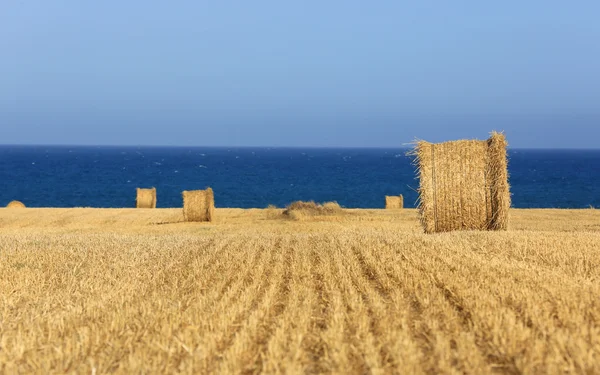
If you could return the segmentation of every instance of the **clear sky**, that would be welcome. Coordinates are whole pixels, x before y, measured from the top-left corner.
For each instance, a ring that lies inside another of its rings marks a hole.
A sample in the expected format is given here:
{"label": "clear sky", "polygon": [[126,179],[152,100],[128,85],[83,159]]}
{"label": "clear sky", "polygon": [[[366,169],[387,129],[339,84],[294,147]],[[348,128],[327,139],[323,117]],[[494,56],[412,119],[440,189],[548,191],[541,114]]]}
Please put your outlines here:
{"label": "clear sky", "polygon": [[374,147],[402,146],[418,138],[436,142],[460,138],[486,138],[490,130],[504,130],[512,147],[545,147],[600,148],[600,2],[596,1],[367,1],[321,1],[81,0],[1,0],[0,5],[0,144],[68,144],[258,146],[351,146]]}

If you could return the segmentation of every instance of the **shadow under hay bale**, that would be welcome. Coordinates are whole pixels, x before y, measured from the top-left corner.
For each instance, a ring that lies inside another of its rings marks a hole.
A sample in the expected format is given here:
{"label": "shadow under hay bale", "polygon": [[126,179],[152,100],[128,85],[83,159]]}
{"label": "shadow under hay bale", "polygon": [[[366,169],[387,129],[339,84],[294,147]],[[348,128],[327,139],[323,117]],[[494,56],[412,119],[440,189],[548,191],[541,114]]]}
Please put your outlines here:
{"label": "shadow under hay bale", "polygon": [[385,208],[388,209],[404,209],[403,204],[404,200],[403,199],[403,195],[398,195],[400,196],[385,196]]}
{"label": "shadow under hay bale", "polygon": [[214,220],[214,213],[215,209],[214,202],[214,194],[212,188],[208,188],[205,190],[183,191],[183,209],[184,221],[193,222],[210,222]]}
{"label": "shadow under hay bale", "polygon": [[157,201],[156,188],[145,189],[143,188],[137,188],[136,204],[136,208],[156,208]]}
{"label": "shadow under hay bale", "polygon": [[463,140],[434,144],[422,141],[418,143],[415,151],[420,180],[419,195],[419,208],[422,224],[426,233],[444,232],[456,230],[506,230],[508,225],[508,213],[510,206],[510,196],[508,180],[506,148],[507,144],[504,134],[493,132],[487,141]]}
{"label": "shadow under hay bale", "polygon": [[13,200],[5,207],[8,208],[26,208],[26,207],[23,203],[19,201]]}

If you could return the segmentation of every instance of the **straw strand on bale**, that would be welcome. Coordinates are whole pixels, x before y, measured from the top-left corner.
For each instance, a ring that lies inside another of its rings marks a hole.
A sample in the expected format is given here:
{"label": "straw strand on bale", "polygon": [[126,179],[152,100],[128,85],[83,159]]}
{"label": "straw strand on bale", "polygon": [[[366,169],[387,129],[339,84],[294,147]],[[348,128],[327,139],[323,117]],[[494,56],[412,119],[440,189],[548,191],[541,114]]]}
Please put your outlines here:
{"label": "straw strand on bale", "polygon": [[13,200],[5,207],[10,208],[26,208],[26,206],[21,202],[16,200]]}
{"label": "straw strand on bale", "polygon": [[385,208],[388,209],[402,209],[404,208],[403,203],[403,195],[398,195],[400,196],[385,196]]}
{"label": "straw strand on bale", "polygon": [[138,188],[137,189],[136,204],[136,208],[156,208],[157,199],[156,192],[156,188],[153,187],[148,189]]}
{"label": "straw strand on bale", "polygon": [[433,144],[424,141],[418,142],[415,153],[420,178],[419,199],[419,207],[422,224],[426,233],[443,232],[455,230],[506,230],[508,221],[508,211],[510,204],[506,154],[507,143],[503,134],[494,132],[488,141],[465,140]]}
{"label": "straw strand on bale", "polygon": [[214,202],[214,195],[213,191],[210,187],[205,190],[183,191],[183,213],[185,221],[205,221],[210,222],[214,220],[214,213],[215,209]]}
{"label": "straw strand on bale", "polygon": [[490,181],[491,204],[492,212],[489,229],[496,230],[506,230],[508,225],[508,213],[511,205],[510,194],[510,188],[508,182],[507,153],[507,143],[503,134],[493,132],[488,142],[488,151],[489,155],[488,170],[488,177]]}
{"label": "straw strand on bale", "polygon": [[437,219],[435,203],[436,202],[435,189],[435,174],[433,173],[434,157],[434,145],[425,141],[421,141],[417,143],[416,152],[416,158],[418,167],[420,184],[419,191],[419,203],[420,219],[426,233],[431,233],[436,231],[436,225]]}

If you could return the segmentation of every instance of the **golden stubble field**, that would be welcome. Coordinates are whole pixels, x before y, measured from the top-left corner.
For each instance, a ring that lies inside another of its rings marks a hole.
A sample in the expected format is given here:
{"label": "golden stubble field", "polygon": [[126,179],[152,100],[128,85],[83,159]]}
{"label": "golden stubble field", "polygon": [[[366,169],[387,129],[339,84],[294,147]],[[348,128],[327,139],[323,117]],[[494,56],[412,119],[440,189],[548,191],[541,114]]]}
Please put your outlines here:
{"label": "golden stubble field", "polygon": [[181,209],[0,209],[0,373],[9,373],[293,373],[511,374],[600,373],[600,210],[511,210],[511,229],[507,232],[459,232],[429,235],[422,234],[416,211],[349,210],[343,215],[294,221],[279,218],[276,210],[216,209],[216,223],[182,223]]}

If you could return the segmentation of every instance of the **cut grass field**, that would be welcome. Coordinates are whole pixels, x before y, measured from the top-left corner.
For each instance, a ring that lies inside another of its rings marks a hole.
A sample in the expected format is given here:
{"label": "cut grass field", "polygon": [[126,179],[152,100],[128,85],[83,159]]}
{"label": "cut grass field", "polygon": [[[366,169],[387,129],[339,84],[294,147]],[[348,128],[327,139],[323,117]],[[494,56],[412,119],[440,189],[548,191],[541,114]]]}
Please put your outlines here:
{"label": "cut grass field", "polygon": [[273,208],[266,210],[217,209],[214,223],[184,223],[180,209],[0,209],[0,373],[257,373],[471,373],[600,373],[600,210],[512,210],[509,232],[458,232],[424,235],[415,210],[346,210],[342,215],[305,217],[292,221]]}

